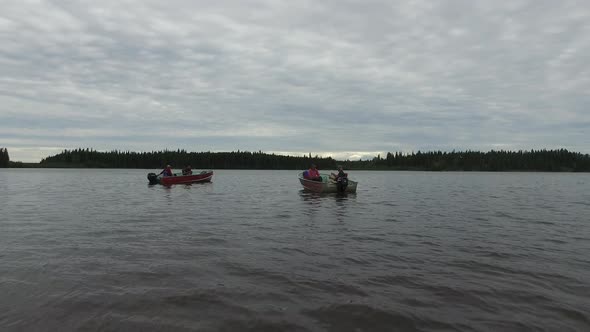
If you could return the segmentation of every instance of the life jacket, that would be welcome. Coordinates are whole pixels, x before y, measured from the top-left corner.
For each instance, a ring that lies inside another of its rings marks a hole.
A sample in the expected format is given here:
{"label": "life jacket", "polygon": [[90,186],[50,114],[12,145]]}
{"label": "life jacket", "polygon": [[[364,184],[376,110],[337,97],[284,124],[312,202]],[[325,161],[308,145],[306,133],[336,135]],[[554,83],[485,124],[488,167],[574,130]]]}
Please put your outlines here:
{"label": "life jacket", "polygon": [[310,169],[308,172],[308,176],[311,178],[316,178],[320,176],[319,171],[317,169],[313,170],[315,169]]}

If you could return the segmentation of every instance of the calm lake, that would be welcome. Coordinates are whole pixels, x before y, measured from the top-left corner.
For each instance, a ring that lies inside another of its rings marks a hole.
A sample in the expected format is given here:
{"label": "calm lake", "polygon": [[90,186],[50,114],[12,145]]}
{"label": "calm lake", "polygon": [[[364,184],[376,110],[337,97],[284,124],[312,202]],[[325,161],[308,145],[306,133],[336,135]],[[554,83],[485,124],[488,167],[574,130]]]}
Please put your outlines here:
{"label": "calm lake", "polygon": [[296,171],[216,171],[212,183],[174,186],[148,186],[145,170],[116,170],[0,169],[0,331],[112,331],[394,331],[398,330],[449,331],[590,331],[590,174],[508,173],[349,172],[351,179],[360,181],[357,193],[344,196],[311,194],[301,190]]}

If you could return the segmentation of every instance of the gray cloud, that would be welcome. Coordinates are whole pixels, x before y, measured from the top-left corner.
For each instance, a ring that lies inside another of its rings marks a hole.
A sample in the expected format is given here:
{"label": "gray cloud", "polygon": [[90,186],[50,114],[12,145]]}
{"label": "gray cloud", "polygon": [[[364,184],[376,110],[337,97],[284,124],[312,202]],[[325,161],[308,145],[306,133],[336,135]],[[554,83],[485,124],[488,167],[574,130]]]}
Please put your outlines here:
{"label": "gray cloud", "polygon": [[302,1],[294,3],[274,1],[110,1],[8,1],[3,2],[0,26],[0,145],[9,147],[13,159],[37,160],[47,152],[82,146],[103,149],[150,150],[164,148],[185,148],[191,150],[257,150],[296,153],[329,154],[340,158],[369,156],[389,151],[472,149],[519,149],[563,147],[590,153],[590,111],[590,69],[584,64],[590,48],[590,4],[585,1],[408,1]]}

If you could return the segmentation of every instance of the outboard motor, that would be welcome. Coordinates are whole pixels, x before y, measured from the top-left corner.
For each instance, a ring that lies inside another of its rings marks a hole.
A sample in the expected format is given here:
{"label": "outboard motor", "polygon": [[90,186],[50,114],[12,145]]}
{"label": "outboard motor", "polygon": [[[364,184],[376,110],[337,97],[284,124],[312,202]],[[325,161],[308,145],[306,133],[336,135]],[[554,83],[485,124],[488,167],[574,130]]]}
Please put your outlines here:
{"label": "outboard motor", "polygon": [[341,176],[343,177],[339,177],[337,181],[337,188],[339,192],[345,192],[348,185],[348,181],[347,177]]}
{"label": "outboard motor", "polygon": [[149,179],[149,184],[154,185],[154,184],[158,184],[158,178],[156,174],[154,173],[149,173],[147,176],[148,181]]}

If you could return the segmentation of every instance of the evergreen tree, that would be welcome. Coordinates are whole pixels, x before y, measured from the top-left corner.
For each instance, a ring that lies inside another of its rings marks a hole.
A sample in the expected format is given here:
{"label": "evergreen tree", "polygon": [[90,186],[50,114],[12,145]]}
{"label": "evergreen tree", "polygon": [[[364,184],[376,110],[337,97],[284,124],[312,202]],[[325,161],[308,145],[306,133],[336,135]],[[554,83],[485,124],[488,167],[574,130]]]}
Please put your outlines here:
{"label": "evergreen tree", "polygon": [[10,161],[8,152],[7,148],[0,148],[0,168],[5,168],[9,167]]}

